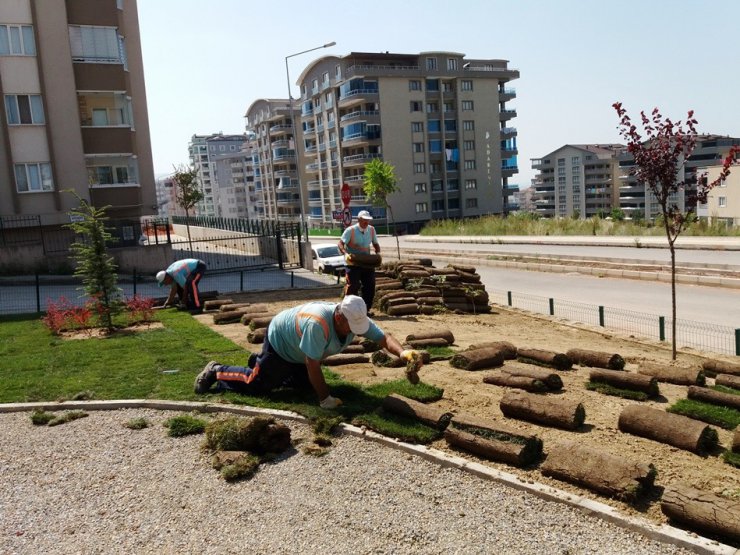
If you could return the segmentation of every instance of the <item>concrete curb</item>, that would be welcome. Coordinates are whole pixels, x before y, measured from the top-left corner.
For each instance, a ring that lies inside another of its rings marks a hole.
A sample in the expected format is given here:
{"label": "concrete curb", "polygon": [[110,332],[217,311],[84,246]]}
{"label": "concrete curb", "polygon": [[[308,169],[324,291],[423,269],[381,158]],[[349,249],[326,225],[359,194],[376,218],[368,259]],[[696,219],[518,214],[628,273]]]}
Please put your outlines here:
{"label": "concrete curb", "polygon": [[[740,551],[732,547],[668,525],[656,525],[644,519],[621,514],[618,510],[608,505],[535,482],[524,482],[517,476],[421,445],[409,444],[348,424],[340,424],[344,433],[375,442],[381,445],[415,455],[433,463],[467,472],[480,478],[497,482],[520,491],[525,491],[548,501],[561,503],[657,541],[688,549],[700,554],[715,555],[737,555]],[[113,400],[109,401],[78,401],[19,403],[0,404],[0,413],[24,412],[36,410],[114,410],[132,408],[142,408],[158,410],[191,411],[210,413],[229,413],[250,416],[268,415],[287,420],[308,423],[307,418],[290,411],[254,407],[183,401],[151,400]]]}

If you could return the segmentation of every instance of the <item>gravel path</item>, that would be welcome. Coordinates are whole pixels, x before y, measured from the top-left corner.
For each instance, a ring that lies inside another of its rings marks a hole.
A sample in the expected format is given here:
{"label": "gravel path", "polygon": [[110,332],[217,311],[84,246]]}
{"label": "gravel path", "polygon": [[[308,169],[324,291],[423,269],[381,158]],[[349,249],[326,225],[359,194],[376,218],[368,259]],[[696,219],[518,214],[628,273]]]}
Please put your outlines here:
{"label": "gravel path", "polygon": [[[651,540],[575,510],[453,469],[445,469],[419,458],[354,437],[338,437],[328,455],[319,458],[303,454],[299,447],[275,463],[263,465],[252,480],[231,484],[222,481],[199,450],[202,435],[176,439],[167,437],[162,422],[177,413],[139,409],[93,412],[86,418],[51,428],[32,426],[28,413],[0,414],[0,554],[138,553],[354,553],[518,553],[680,554],[690,552]],[[153,426],[136,432],[122,425],[135,417],[146,417]],[[307,426],[291,422],[294,441],[311,437]]]}

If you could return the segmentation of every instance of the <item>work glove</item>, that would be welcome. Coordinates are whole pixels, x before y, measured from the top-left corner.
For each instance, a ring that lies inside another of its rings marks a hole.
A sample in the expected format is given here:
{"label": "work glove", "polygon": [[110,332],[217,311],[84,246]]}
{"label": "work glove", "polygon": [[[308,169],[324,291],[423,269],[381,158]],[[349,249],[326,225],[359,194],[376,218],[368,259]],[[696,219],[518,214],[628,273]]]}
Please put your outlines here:
{"label": "work glove", "polygon": [[400,358],[404,360],[405,362],[409,362],[413,361],[417,359],[421,359],[421,354],[418,350],[408,349],[404,350],[400,353]]}
{"label": "work glove", "polygon": [[320,402],[320,407],[324,409],[335,409],[342,405],[342,401],[340,399],[332,397],[333,396],[329,395]]}

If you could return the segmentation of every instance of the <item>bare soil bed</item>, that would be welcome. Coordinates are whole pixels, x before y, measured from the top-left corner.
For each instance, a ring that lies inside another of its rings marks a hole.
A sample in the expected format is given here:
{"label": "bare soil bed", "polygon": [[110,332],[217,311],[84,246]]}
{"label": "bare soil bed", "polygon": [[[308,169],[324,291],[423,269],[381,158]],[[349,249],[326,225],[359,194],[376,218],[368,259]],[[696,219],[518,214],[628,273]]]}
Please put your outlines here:
{"label": "bare soil bed", "polygon": [[[502,464],[480,460],[484,464],[517,475],[524,481],[543,483],[612,505],[627,513],[641,514],[657,522],[666,522],[658,500],[663,487],[680,484],[734,498],[740,498],[740,470],[727,464],[716,454],[704,457],[657,442],[620,432],[617,425],[619,415],[623,408],[635,402],[586,390],[589,368],[574,366],[573,370],[558,372],[565,384],[561,396],[582,402],[586,412],[585,424],[580,431],[566,431],[537,425],[504,417],[499,407],[499,402],[507,388],[485,384],[482,378],[499,370],[466,371],[454,368],[446,360],[425,365],[420,372],[422,381],[444,389],[444,397],[435,404],[453,413],[464,412],[501,421],[528,434],[535,434],[542,438],[546,454],[549,442],[566,438],[640,463],[653,463],[657,469],[656,492],[654,498],[632,506],[542,475],[537,467],[523,470]],[[495,305],[491,314],[477,315],[440,314],[397,317],[379,315],[374,319],[383,329],[402,341],[411,333],[449,329],[455,334],[455,349],[463,349],[472,344],[487,341],[508,341],[517,346],[564,352],[572,348],[589,349],[621,354],[627,362],[626,370],[635,370],[639,361],[646,360],[669,363],[671,358],[669,345],[649,342],[551,318]],[[292,291],[239,294],[237,302],[267,302],[275,312],[311,299],[337,300],[338,292]],[[334,371],[353,382],[368,384],[404,377],[402,369],[382,368],[366,363],[331,367]],[[262,348],[247,342],[247,328],[240,324],[214,325],[212,314],[202,314],[197,319],[250,351]],[[660,383],[661,397],[641,404],[663,410],[679,399],[686,397],[687,387]],[[704,357],[720,358],[711,354],[686,349],[679,353],[678,362],[682,365],[699,364]],[[475,456],[449,448],[443,439],[430,446],[478,461]],[[732,432],[716,427],[722,447],[727,448],[732,445]],[[514,367],[523,363],[509,360],[504,367]]]}

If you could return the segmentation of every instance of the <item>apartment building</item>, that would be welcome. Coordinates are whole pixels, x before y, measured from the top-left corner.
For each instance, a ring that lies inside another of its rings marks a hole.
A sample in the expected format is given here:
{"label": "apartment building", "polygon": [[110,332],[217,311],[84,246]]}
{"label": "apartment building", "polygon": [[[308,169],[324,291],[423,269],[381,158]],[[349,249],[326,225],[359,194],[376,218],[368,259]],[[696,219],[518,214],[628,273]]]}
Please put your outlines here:
{"label": "apartment building", "polygon": [[568,217],[577,216],[583,219],[597,215],[609,213],[613,207],[618,206],[618,188],[612,185],[619,182],[619,156],[626,147],[620,144],[581,144],[579,145],[565,145],[541,158],[532,159],[532,168],[539,171],[533,181],[533,198],[536,213],[544,217]]}
{"label": "apartment building", "polygon": [[343,57],[328,56],[318,59],[305,68],[297,82],[301,90],[298,115],[273,109],[271,123],[292,135],[291,118],[295,118],[299,156],[296,162],[310,226],[328,227],[333,225],[332,213],[343,208],[339,192],[344,182],[350,186],[352,213],[368,208],[381,224],[386,216],[384,209],[367,205],[362,188],[364,168],[369,161],[378,157],[394,166],[400,191],[389,198],[396,221],[410,231],[433,219],[470,217],[508,212],[508,197],[519,188],[509,184],[509,179],[518,172],[516,139],[517,131],[510,123],[517,113],[507,105],[517,94],[506,84],[519,77],[519,71],[508,68],[508,61],[493,59],[466,59],[464,54],[449,52],[426,52],[415,54],[369,53],[353,52]]}
{"label": "apartment building", "polygon": [[236,218],[257,219],[256,204],[257,200],[254,189],[254,183],[252,157],[252,152],[244,149],[237,152],[219,155],[214,158],[218,180],[218,201],[217,213],[226,218]]}
{"label": "apartment building", "polygon": [[[193,135],[188,146],[190,163],[197,171],[197,177],[203,193],[203,199],[195,206],[195,214],[199,216],[211,216],[226,217],[219,210],[220,203],[219,198],[220,190],[216,160],[218,156],[230,153],[232,154],[240,151],[247,139],[246,134],[234,135],[226,135],[221,133],[206,135]],[[228,188],[228,182],[223,184]]]}
{"label": "apartment building", "polygon": [[316,149],[314,144],[301,149],[295,147],[302,142],[301,130],[296,124],[297,111],[296,104],[287,99],[258,99],[252,103],[245,114],[247,130],[252,137],[249,144],[252,154],[252,165],[254,192],[256,198],[255,213],[257,217],[272,220],[299,221],[306,208],[304,204],[307,174],[300,169],[305,163],[309,149]]}
{"label": "apartment building", "polygon": [[[661,213],[660,206],[646,185],[638,182],[636,178],[630,174],[634,167],[634,161],[631,155],[626,150],[619,155],[620,174],[619,189],[619,206],[628,217],[641,217],[652,220]],[[695,183],[698,170],[721,165],[733,145],[740,145],[740,138],[710,134],[697,136],[696,148],[677,175],[677,181],[685,181],[690,184]],[[671,197],[670,202],[675,204],[685,209],[685,190],[680,190]]]}
{"label": "apartment building", "polygon": [[[713,189],[709,193],[706,203],[697,207],[697,216],[707,218],[709,223],[720,222],[731,228],[740,224],[740,166],[735,165],[731,170],[730,175]],[[711,167],[698,169],[699,173],[705,173],[709,184],[719,177],[722,168],[719,164]]]}
{"label": "apartment building", "polygon": [[0,216],[39,216],[42,225],[59,225],[70,221],[69,211],[78,205],[78,200],[64,190],[68,189],[97,206],[111,205],[108,214],[111,218],[137,218],[142,215],[156,213],[157,205],[152,160],[136,0],[3,0],[0,4],[0,92],[3,98],[0,132]]}

